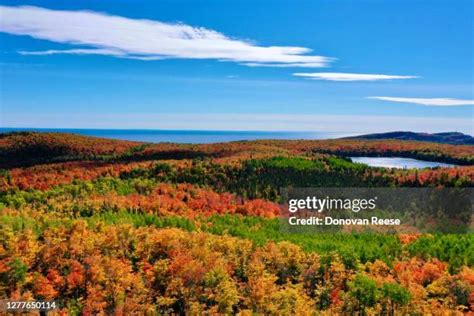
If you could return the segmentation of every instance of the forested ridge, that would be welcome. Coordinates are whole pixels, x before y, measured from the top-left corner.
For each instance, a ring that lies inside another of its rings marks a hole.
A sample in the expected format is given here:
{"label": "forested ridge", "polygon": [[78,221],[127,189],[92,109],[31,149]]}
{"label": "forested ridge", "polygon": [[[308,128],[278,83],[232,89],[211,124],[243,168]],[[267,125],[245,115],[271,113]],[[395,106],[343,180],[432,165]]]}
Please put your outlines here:
{"label": "forested ridge", "polygon": [[253,156],[300,155],[331,154],[341,156],[379,156],[384,157],[397,156],[466,165],[472,165],[474,161],[474,146],[441,144],[415,141],[345,139],[327,140],[263,140],[208,144],[182,144],[166,143],[154,144],[115,140],[60,133],[11,132],[0,134],[0,168],[22,167],[45,163],[88,160],[121,162],[126,161],[143,161],[157,159],[193,159],[197,158],[226,159],[248,158]]}
{"label": "forested ridge", "polygon": [[474,145],[474,139],[472,136],[468,135],[458,132],[452,132],[436,133],[432,134],[428,133],[422,133],[398,131],[399,132],[378,133],[374,134],[370,134],[348,137],[354,139],[387,139],[408,140],[423,141],[430,142],[451,144],[460,145]]}
{"label": "forested ridge", "polygon": [[[68,314],[262,314],[284,315],[341,314],[364,314],[368,315],[474,313],[474,236],[470,234],[392,234],[370,233],[294,234],[281,232],[279,218],[280,187],[472,187],[474,179],[474,146],[395,141],[350,140],[294,141],[269,140],[198,145],[148,144],[53,133],[15,133],[0,135],[0,298],[56,300],[60,306],[59,313]],[[370,156],[402,156],[463,164],[459,167],[415,170],[380,169],[352,163],[348,157],[355,153]]]}

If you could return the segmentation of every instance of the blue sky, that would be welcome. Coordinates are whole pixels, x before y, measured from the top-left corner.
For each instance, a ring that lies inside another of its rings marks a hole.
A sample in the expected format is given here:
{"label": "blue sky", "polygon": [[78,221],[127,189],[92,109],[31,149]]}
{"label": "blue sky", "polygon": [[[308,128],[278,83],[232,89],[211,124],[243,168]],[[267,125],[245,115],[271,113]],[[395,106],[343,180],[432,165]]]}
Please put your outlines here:
{"label": "blue sky", "polygon": [[473,1],[465,1],[336,1],[208,1],[4,1],[0,13],[1,72],[0,77],[1,127],[136,128],[246,130],[317,130],[357,133],[405,130],[432,132],[454,130],[472,134],[473,94]]}

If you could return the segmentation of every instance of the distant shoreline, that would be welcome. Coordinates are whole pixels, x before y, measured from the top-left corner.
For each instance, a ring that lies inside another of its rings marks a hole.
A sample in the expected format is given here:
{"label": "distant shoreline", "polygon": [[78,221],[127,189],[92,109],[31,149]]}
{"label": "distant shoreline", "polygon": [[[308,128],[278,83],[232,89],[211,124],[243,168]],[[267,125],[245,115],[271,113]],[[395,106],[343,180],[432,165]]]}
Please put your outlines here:
{"label": "distant shoreline", "polygon": [[433,133],[434,134],[405,131],[401,131],[369,134],[359,133],[326,132],[322,131],[256,131],[210,130],[177,130],[155,129],[103,129],[73,128],[21,128],[1,127],[0,133],[19,132],[62,133],[69,133],[73,134],[111,139],[152,143],[169,142],[176,143],[203,144],[242,141],[269,140],[271,139],[280,140],[318,140],[341,139],[392,140],[421,141],[427,142],[460,145],[474,145],[474,139],[471,135],[455,132]]}
{"label": "distant shoreline", "polygon": [[56,132],[77,134],[85,136],[91,136],[121,140],[137,141],[155,143],[164,142],[183,143],[204,144],[209,143],[239,141],[248,141],[265,139],[308,140],[334,139],[344,137],[355,136],[354,134],[331,132],[310,132],[288,131],[229,131],[207,130],[180,130],[118,129],[77,129],[55,128],[0,128],[0,133],[17,132]]}

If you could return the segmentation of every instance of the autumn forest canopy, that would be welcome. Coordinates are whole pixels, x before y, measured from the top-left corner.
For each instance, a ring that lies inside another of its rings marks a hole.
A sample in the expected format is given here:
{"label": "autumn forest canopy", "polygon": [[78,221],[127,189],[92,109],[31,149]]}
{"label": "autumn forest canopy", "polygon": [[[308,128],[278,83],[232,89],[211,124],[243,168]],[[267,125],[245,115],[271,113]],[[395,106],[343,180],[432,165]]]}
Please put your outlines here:
{"label": "autumn forest canopy", "polygon": [[[314,140],[261,140],[209,144],[141,143],[55,133],[16,132],[0,134],[0,297],[21,300],[55,300],[61,312],[72,314],[144,314],[251,314],[296,315],[357,313],[378,315],[474,312],[474,238],[472,234],[403,234],[369,233],[293,234],[280,231],[281,187],[390,187],[471,188],[474,182],[474,146],[400,140],[358,139]],[[396,169],[373,167],[351,162],[352,156],[413,158],[455,164],[453,168]]]}

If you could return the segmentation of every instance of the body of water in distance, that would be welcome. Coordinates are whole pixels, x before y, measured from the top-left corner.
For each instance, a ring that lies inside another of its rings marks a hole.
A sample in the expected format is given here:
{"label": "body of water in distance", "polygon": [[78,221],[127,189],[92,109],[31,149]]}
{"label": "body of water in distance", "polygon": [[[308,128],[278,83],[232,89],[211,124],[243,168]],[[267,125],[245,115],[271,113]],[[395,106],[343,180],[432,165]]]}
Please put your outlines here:
{"label": "body of water in distance", "polygon": [[[353,136],[353,134],[330,132],[278,132],[256,131],[216,131],[194,130],[143,130],[99,129],[76,129],[32,128],[0,128],[0,133],[28,131],[39,132],[47,132],[70,133],[80,135],[122,140],[156,143],[165,142],[198,144],[224,142],[239,141],[247,141],[263,139],[280,139],[295,140],[330,139]],[[418,159],[395,157],[351,157],[353,162],[366,164],[370,166],[378,167],[408,169],[413,168],[454,167],[455,165],[451,164],[419,160]]]}
{"label": "body of water in distance", "polygon": [[353,136],[346,133],[324,132],[277,132],[255,131],[216,131],[194,130],[131,130],[109,129],[53,129],[31,128],[0,128],[0,133],[17,131],[54,132],[68,133],[113,139],[157,143],[162,142],[185,143],[195,143],[193,144],[224,142],[248,140],[269,139],[304,139],[308,140],[315,139],[327,139]]}

